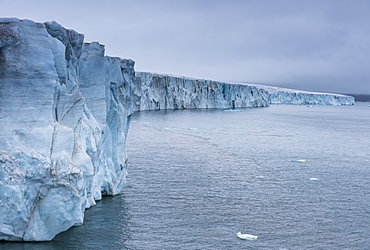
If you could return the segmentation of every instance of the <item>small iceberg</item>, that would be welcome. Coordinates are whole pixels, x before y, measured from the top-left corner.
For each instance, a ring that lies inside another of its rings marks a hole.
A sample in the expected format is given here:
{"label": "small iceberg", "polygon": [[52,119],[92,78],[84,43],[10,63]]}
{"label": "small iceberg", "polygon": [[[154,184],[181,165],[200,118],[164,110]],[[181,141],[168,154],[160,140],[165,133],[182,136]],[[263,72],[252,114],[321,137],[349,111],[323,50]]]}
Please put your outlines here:
{"label": "small iceberg", "polygon": [[249,234],[243,234],[240,232],[238,232],[237,235],[238,238],[245,240],[257,240],[258,236],[256,236]]}
{"label": "small iceberg", "polygon": [[241,112],[241,110],[237,109],[227,109],[229,110],[225,110],[223,111],[230,112]]}
{"label": "small iceberg", "polygon": [[254,178],[261,179],[265,179],[265,177],[263,176],[257,176]]}
{"label": "small iceberg", "polygon": [[296,160],[291,160],[291,162],[297,162],[302,163],[307,161],[304,159],[298,159]]}
{"label": "small iceberg", "polygon": [[170,131],[181,130],[178,128],[172,128],[166,127],[162,127],[159,129],[164,130]]}
{"label": "small iceberg", "polygon": [[308,180],[313,181],[318,181],[320,179],[316,178],[311,178]]}

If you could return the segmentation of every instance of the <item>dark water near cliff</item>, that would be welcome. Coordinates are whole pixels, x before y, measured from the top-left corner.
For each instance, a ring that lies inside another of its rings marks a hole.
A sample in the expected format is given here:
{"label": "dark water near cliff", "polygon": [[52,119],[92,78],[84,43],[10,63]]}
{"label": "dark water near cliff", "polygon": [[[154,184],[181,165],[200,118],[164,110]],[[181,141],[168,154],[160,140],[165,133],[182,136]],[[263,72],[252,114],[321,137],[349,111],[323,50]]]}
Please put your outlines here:
{"label": "dark water near cliff", "polygon": [[[85,224],[58,235],[52,242],[27,244],[13,243],[0,244],[5,249],[370,249],[370,110],[369,103],[358,103],[354,106],[340,107],[272,106],[268,108],[243,109],[239,112],[229,112],[221,110],[192,110],[141,112],[133,116],[127,144],[130,165],[127,186],[120,196],[106,197],[94,207],[86,211]],[[235,236],[239,231],[260,236],[257,241],[242,241]]]}

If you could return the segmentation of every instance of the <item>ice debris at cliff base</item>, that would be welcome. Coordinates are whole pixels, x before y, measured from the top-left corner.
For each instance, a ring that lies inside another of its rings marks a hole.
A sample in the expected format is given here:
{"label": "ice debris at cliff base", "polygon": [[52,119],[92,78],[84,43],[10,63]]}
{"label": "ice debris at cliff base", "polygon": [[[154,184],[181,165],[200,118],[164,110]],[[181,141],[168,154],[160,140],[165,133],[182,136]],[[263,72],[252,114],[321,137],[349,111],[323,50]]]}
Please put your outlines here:
{"label": "ice debris at cliff base", "polygon": [[[127,155],[125,149],[125,142],[130,121],[130,116],[134,111],[166,109],[215,108],[233,109],[241,107],[263,107],[271,104],[271,94],[264,87],[242,84],[223,83],[214,81],[141,72],[135,75],[133,60],[105,56],[105,47],[97,42],[84,43],[84,36],[72,30],[64,28],[56,22],[38,23],[28,20],[21,20],[14,18],[0,18],[0,191],[0,240],[19,241],[49,241],[57,234],[83,222],[85,209],[91,206],[104,195],[116,195],[123,189],[127,172]],[[327,98],[328,102],[322,104],[336,105],[335,99]],[[284,100],[282,93],[279,99]]]}

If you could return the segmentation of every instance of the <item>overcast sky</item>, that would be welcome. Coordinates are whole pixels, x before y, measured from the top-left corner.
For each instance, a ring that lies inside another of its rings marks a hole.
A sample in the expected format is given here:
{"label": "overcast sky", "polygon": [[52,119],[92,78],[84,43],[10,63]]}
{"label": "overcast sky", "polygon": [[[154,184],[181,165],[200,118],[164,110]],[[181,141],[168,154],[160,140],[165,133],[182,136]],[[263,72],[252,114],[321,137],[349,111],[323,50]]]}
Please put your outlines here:
{"label": "overcast sky", "polygon": [[344,93],[363,93],[370,94],[370,0],[98,0],[64,0],[60,1],[46,0],[0,0],[0,17],[14,17],[42,22],[54,20],[64,26],[84,34],[87,42],[98,41],[106,46],[106,55],[133,59],[136,63],[136,70],[171,74],[222,81],[247,82],[287,87],[305,90]]}

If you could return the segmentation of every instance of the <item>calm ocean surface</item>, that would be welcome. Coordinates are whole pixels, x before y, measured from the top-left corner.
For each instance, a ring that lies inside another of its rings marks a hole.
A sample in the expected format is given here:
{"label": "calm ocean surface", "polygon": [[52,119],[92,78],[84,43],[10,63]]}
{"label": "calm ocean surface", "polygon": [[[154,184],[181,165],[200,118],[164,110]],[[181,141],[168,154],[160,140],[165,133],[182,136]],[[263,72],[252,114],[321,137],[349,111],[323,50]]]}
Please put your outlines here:
{"label": "calm ocean surface", "polygon": [[[294,106],[276,105],[265,108],[243,109],[238,112],[219,110],[154,111],[137,113],[133,116],[127,142],[127,149],[129,157],[129,174],[126,187],[121,195],[105,198],[85,213],[85,224],[58,235],[52,242],[38,243],[0,243],[0,248],[9,249],[252,249],[370,249],[370,110],[369,103],[356,103],[355,106],[330,107],[326,106]],[[239,240],[236,236],[238,231],[259,236],[256,241]]]}

